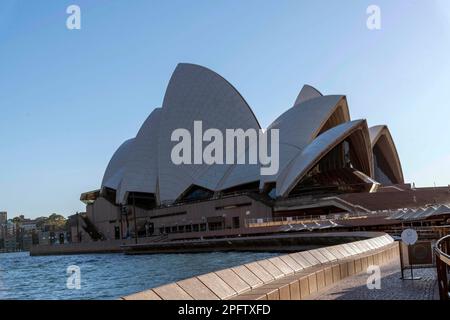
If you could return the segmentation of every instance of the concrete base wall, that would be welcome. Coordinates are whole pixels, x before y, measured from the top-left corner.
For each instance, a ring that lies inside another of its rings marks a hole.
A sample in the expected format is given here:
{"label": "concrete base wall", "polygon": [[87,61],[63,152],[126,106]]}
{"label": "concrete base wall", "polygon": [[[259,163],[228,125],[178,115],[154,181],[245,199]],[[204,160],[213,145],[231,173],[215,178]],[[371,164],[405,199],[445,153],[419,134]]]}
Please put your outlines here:
{"label": "concrete base wall", "polygon": [[75,243],[66,244],[62,245],[35,245],[30,248],[30,255],[33,256],[58,255],[84,254],[99,253],[120,253],[123,251],[120,245],[128,245],[135,242],[131,239],[129,240],[107,241],[103,242],[97,241],[98,242]]}
{"label": "concrete base wall", "polygon": [[382,265],[399,258],[399,251],[398,244],[388,234],[374,238],[307,251],[290,254],[264,260],[187,279],[121,298],[127,300],[277,300],[299,300],[308,299],[321,291],[345,278],[361,272],[366,272],[369,265]]}

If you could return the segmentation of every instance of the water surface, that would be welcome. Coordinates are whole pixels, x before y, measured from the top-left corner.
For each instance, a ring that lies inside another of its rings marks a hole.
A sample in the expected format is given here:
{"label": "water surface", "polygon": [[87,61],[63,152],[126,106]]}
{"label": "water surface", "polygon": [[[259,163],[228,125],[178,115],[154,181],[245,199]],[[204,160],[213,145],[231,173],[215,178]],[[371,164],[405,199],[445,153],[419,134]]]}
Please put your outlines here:
{"label": "water surface", "polygon": [[[119,297],[190,277],[270,257],[276,256],[276,253],[236,252],[221,252],[194,254],[164,254],[129,256],[121,254],[101,254],[31,257],[27,252],[0,254],[0,299],[115,299]],[[77,265],[81,272],[81,289],[67,289],[67,266]]]}

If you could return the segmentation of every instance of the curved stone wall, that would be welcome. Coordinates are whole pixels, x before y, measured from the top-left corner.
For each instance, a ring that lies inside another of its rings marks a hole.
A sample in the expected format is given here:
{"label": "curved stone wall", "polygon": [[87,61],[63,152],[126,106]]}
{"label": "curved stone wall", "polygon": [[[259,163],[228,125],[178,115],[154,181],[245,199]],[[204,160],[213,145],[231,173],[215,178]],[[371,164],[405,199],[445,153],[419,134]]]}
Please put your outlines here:
{"label": "curved stone wall", "polygon": [[270,300],[300,300],[309,298],[318,292],[347,277],[365,271],[371,265],[382,265],[398,257],[399,252],[398,245],[388,234],[378,234],[372,238],[344,244],[284,255],[202,275],[176,282],[124,297],[121,299],[128,300]]}

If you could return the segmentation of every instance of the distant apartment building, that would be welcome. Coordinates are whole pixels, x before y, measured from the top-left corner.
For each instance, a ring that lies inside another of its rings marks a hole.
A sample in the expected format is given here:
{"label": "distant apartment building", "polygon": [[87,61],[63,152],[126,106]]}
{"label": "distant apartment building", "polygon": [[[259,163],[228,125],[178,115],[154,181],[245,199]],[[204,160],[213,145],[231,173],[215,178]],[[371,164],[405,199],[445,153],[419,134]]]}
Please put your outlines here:
{"label": "distant apartment building", "polygon": [[42,217],[34,219],[25,218],[25,215],[20,215],[13,219],[7,219],[6,212],[1,212],[0,237],[0,252],[28,251],[34,245],[42,244],[45,245],[62,244],[70,242],[71,240],[70,232],[67,232],[64,228],[47,221],[47,217]]}
{"label": "distant apartment building", "polygon": [[39,245],[45,245],[64,244],[70,242],[70,236],[68,232],[64,231],[39,231],[38,234],[38,241]]}
{"label": "distant apartment building", "polygon": [[0,225],[2,225],[6,224],[7,218],[7,212],[5,211],[0,211]]}
{"label": "distant apartment building", "polygon": [[37,229],[37,220],[24,219],[26,220],[22,222],[21,222],[20,226],[24,232],[30,232]]}
{"label": "distant apartment building", "polygon": [[5,212],[0,212],[0,239],[4,239],[6,236],[6,229],[7,217],[7,213]]}
{"label": "distant apartment building", "polygon": [[25,234],[21,237],[20,249],[25,251],[29,251],[31,247],[33,244],[33,234],[29,233]]}
{"label": "distant apartment building", "polygon": [[16,233],[17,228],[16,224],[9,220],[6,222],[6,226],[5,230],[6,230],[5,238],[12,236],[14,236]]}
{"label": "distant apartment building", "polygon": [[18,250],[18,245],[17,241],[15,237],[8,237],[4,239],[4,250],[7,252],[13,252]]}

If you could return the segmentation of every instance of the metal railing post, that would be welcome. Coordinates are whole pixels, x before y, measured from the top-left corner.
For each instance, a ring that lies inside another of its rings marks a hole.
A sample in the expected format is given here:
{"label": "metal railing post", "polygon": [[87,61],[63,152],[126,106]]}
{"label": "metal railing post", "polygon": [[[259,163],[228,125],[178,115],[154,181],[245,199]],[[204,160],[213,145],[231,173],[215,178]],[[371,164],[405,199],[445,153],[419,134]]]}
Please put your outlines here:
{"label": "metal railing post", "polygon": [[442,300],[450,300],[449,292],[448,271],[450,267],[449,243],[450,239],[450,235],[443,238],[439,239],[436,243],[434,250],[435,252],[437,273],[439,290],[440,298]]}

